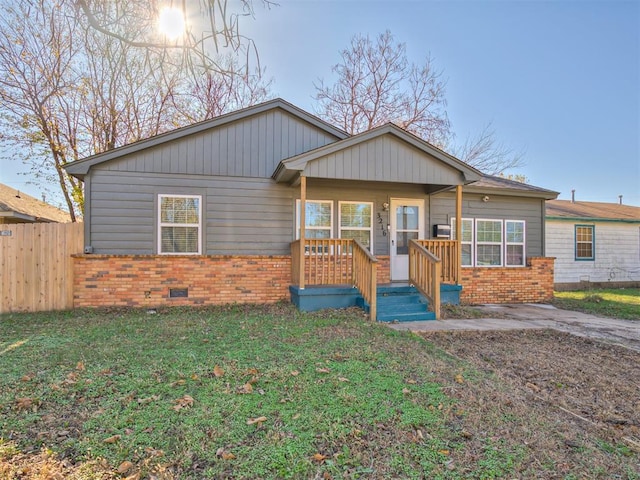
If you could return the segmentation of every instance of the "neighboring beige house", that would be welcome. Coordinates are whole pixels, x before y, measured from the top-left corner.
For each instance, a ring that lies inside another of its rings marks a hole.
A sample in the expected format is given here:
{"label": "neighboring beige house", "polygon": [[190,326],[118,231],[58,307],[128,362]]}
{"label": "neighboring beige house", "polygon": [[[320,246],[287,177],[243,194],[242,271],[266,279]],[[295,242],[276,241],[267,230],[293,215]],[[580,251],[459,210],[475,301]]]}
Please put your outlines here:
{"label": "neighboring beige house", "polygon": [[0,224],[31,223],[53,222],[58,223],[71,222],[70,215],[66,212],[26,194],[4,184],[0,184]]}
{"label": "neighboring beige house", "polygon": [[556,289],[566,289],[605,286],[619,287],[640,285],[640,207],[611,203],[588,202],[564,200],[547,200],[546,205],[546,256],[556,257],[554,280]]}

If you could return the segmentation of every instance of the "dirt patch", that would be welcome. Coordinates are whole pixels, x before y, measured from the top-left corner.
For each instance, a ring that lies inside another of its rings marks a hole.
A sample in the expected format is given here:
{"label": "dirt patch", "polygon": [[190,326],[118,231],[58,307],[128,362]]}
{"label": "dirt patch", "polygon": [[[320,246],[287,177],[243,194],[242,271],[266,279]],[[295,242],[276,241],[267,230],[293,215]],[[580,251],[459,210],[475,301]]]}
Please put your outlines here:
{"label": "dirt patch", "polygon": [[[574,476],[578,478],[639,478],[640,470],[640,354],[626,348],[551,330],[523,330],[503,332],[429,332],[420,334],[453,355],[470,363],[481,373],[478,378],[450,388],[464,412],[460,417],[460,427],[468,443],[457,462],[463,470],[465,464],[473,463],[473,456],[487,447],[487,442],[500,442],[513,447],[521,446],[521,466],[523,477],[564,478]],[[486,438],[490,429],[492,438]],[[550,477],[550,469],[556,472]]]}

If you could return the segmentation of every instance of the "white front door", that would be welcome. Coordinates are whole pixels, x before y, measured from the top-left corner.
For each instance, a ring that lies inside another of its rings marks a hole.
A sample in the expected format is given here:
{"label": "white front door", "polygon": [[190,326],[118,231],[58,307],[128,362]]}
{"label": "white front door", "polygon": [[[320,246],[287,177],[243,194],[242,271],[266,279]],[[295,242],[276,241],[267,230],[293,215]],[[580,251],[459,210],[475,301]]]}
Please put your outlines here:
{"label": "white front door", "polygon": [[424,238],[424,200],[418,199],[391,199],[390,212],[390,259],[391,281],[407,281],[409,276],[408,273],[409,264],[408,259],[408,252],[409,240]]}

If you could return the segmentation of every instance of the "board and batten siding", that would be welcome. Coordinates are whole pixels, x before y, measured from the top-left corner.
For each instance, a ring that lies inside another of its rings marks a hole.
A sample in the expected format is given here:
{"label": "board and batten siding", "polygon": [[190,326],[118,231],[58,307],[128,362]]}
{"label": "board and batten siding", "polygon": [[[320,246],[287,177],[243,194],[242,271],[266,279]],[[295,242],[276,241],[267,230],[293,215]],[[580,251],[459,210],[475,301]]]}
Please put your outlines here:
{"label": "board and batten siding", "polygon": [[452,185],[458,184],[461,178],[460,172],[436,159],[429,156],[392,135],[387,134],[324,156],[308,163],[304,170],[304,175],[311,177],[365,181],[410,182],[429,184]]}
{"label": "board and batten siding", "polygon": [[280,109],[275,109],[228,124],[190,135],[131,154],[125,157],[94,166],[91,170],[103,170],[145,173],[186,174],[195,175],[270,178],[278,164],[282,160],[337,141],[336,137]]}
{"label": "board and batten siding", "polygon": [[94,170],[91,176],[90,190],[91,222],[87,244],[92,246],[95,253],[108,254],[157,254],[157,236],[158,194],[202,195],[203,204],[203,255],[224,254],[232,255],[241,254],[281,255],[289,253],[292,239],[293,198],[295,190],[290,187],[276,184],[269,179],[209,176],[199,175],[175,175]]}
{"label": "board and batten siding", "polygon": [[[484,194],[465,193],[463,188],[462,214],[463,218],[522,220],[526,221],[526,257],[550,256],[549,251],[545,253],[544,240],[544,215],[545,207],[544,200],[540,199],[490,194],[487,202],[482,201]],[[455,194],[447,193],[437,194],[430,197],[430,224],[451,224],[451,219],[455,217]]]}
{"label": "board and batten siding", "polygon": [[[556,257],[554,281],[558,284],[564,283],[595,282],[617,282],[640,281],[640,224],[629,224],[610,222],[595,222],[575,220],[557,220],[549,219],[546,223],[546,243],[548,256]],[[575,225],[595,225],[595,260],[575,260]]]}

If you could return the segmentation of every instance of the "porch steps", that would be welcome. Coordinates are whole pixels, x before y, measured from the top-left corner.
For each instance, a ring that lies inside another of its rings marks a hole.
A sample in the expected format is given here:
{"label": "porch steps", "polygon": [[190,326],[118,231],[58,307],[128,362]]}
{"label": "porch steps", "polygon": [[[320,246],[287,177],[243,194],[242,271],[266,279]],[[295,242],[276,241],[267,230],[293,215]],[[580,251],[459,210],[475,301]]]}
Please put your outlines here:
{"label": "porch steps", "polygon": [[[384,286],[377,289],[377,320],[383,322],[398,322],[428,320],[435,320],[435,313],[428,310],[428,300],[413,287],[409,286]],[[369,312],[369,306],[360,296],[359,305],[367,312]]]}

